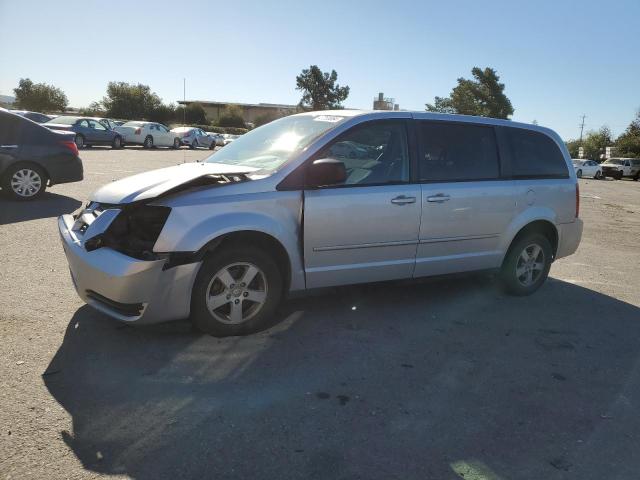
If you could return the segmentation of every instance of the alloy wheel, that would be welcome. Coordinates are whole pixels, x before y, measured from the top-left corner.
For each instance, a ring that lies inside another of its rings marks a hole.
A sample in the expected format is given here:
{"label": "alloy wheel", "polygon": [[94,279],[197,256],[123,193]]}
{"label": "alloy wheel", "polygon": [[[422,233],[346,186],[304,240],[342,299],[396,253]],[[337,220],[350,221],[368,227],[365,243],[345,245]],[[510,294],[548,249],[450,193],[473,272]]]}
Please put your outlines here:
{"label": "alloy wheel", "polygon": [[261,311],[267,299],[268,288],[265,274],[256,265],[246,262],[241,262],[228,265],[219,270],[210,281],[206,290],[206,304],[211,315],[217,320],[223,323],[237,325],[248,321]]}
{"label": "alloy wheel", "polygon": [[518,258],[516,265],[516,276],[520,284],[526,287],[533,285],[541,276],[545,268],[545,256],[542,247],[536,244],[531,244],[525,247]]}
{"label": "alloy wheel", "polygon": [[14,173],[11,179],[11,187],[14,192],[21,197],[25,197],[26,198],[35,196],[42,189],[42,178],[36,171],[26,168],[18,170]]}

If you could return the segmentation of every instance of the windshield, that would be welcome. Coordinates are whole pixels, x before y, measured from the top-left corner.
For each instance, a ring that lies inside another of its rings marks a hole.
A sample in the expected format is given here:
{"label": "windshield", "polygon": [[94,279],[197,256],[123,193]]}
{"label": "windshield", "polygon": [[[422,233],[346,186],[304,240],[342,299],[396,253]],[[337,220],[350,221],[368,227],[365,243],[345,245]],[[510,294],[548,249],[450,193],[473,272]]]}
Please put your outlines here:
{"label": "windshield", "polygon": [[60,116],[59,116],[47,122],[47,123],[73,125],[77,121],[78,117]]}
{"label": "windshield", "polygon": [[323,133],[331,129],[343,121],[345,117],[333,115],[294,115],[271,122],[239,137],[231,143],[207,158],[205,162],[254,167],[263,170],[274,170],[282,165],[307,146],[316,138]]}
{"label": "windshield", "polygon": [[604,162],[604,163],[608,164],[623,165],[624,161],[619,159],[609,159]]}
{"label": "windshield", "polygon": [[579,166],[583,165],[583,162],[579,160],[573,160],[573,165],[575,166]]}

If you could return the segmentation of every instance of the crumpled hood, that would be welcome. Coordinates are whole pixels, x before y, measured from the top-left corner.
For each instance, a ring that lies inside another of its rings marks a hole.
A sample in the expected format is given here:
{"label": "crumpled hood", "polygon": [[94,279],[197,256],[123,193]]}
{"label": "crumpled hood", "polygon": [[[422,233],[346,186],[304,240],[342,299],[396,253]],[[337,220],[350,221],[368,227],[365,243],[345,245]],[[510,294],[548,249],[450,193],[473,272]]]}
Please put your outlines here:
{"label": "crumpled hood", "polygon": [[96,191],[90,200],[101,203],[114,204],[122,204],[154,198],[181,185],[207,175],[224,174],[243,174],[252,172],[258,169],[250,167],[211,163],[186,163],[175,166],[149,171],[119,180],[106,185]]}

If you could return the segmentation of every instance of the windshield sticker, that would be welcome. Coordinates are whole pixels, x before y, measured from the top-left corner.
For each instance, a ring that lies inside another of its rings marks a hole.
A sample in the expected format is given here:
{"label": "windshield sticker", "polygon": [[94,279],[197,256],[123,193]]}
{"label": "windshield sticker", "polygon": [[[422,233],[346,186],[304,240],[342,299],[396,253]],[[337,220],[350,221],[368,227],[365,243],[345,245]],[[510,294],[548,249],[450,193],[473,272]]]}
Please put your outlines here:
{"label": "windshield sticker", "polygon": [[325,115],[317,115],[319,116],[315,116],[313,120],[316,121],[332,122],[333,123],[341,121],[344,118],[339,116]]}

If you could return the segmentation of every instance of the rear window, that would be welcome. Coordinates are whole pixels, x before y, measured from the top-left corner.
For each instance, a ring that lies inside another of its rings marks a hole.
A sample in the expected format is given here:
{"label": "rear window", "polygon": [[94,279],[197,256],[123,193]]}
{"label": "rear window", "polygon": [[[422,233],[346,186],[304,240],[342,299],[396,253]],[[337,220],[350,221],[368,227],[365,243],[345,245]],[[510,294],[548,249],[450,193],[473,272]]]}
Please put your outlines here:
{"label": "rear window", "polygon": [[23,144],[38,145],[47,142],[51,134],[50,130],[37,124],[27,120],[20,116],[16,116],[0,112],[0,144],[5,145],[25,145]]}
{"label": "rear window", "polygon": [[144,126],[145,124],[145,122],[134,121],[130,121],[123,124],[122,126],[128,126],[135,127]]}
{"label": "rear window", "polygon": [[506,128],[507,133],[512,149],[512,174],[514,178],[568,178],[568,170],[562,153],[555,141],[543,133],[517,128]]}
{"label": "rear window", "polygon": [[78,120],[78,117],[63,116],[59,116],[49,121],[49,123],[72,125]]}
{"label": "rear window", "polygon": [[422,146],[422,152],[419,164],[419,176],[422,181],[467,181],[496,179],[500,177],[499,162],[494,131],[493,127],[468,124],[454,124],[443,122],[420,122],[418,133],[420,137]]}

